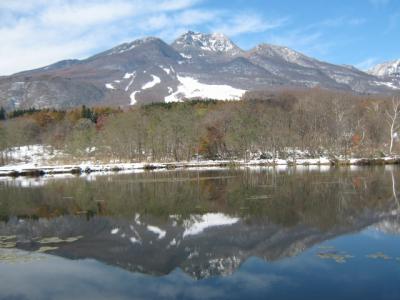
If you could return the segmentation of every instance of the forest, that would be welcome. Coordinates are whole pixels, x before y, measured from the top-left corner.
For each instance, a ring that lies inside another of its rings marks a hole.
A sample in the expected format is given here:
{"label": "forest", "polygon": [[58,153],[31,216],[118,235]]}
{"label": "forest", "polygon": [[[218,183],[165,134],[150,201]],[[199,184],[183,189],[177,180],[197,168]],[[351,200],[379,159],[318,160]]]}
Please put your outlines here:
{"label": "forest", "polygon": [[318,89],[309,90],[288,90],[276,92],[247,92],[241,101],[192,100],[179,103],[157,103],[126,108],[106,107],[82,107],[63,110],[34,108],[23,110],[6,111],[0,108],[0,164],[6,164],[8,159],[8,150],[14,147],[38,144],[49,145],[78,159],[94,159],[102,161],[116,160],[133,162],[146,161],[177,161],[199,159],[248,159],[280,158],[285,159],[301,154],[305,157],[378,157],[395,154],[399,151],[397,132],[400,128],[400,97],[370,95],[364,96]]}

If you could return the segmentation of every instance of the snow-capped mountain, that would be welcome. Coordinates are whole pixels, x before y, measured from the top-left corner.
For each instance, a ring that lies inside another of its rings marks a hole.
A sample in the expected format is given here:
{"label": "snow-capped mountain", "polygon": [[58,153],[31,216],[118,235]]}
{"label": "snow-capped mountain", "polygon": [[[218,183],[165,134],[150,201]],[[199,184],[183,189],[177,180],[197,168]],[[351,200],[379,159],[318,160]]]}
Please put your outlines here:
{"label": "snow-capped mountain", "polygon": [[395,77],[400,78],[400,59],[396,60],[382,63],[375,66],[367,72],[375,76],[384,77]]}
{"label": "snow-capped mountain", "polygon": [[36,250],[41,246],[39,241],[51,237],[56,237],[65,240],[74,236],[73,242],[55,243],[56,247],[51,250],[51,254],[73,259],[90,258],[131,271],[157,275],[165,275],[179,268],[187,274],[197,279],[207,278],[211,276],[231,275],[244,262],[251,257],[258,257],[271,262],[298,255],[304,251],[324,241],[380,224],[392,224],[393,220],[390,211],[363,212],[345,217],[342,223],[323,230],[310,224],[299,223],[288,227],[274,223],[265,218],[253,217],[246,220],[221,213],[196,214],[185,217],[173,215],[166,219],[153,216],[136,214],[131,219],[100,216],[90,218],[68,215],[52,219],[28,220],[22,222],[13,217],[6,223],[0,223],[0,236],[15,236],[18,248],[30,251]]}
{"label": "snow-capped mountain", "polygon": [[379,84],[385,86],[386,86],[395,90],[400,90],[400,59],[396,60],[382,63],[375,66],[367,72],[370,74],[376,76],[382,80]]}
{"label": "snow-capped mountain", "polygon": [[242,50],[232,42],[229,38],[224,35],[219,33],[209,34],[197,33],[189,31],[177,39],[172,45],[173,48],[181,52],[182,56],[186,58],[191,58],[193,54],[197,56],[204,57],[211,55],[225,55],[231,57],[243,53],[243,50]]}
{"label": "snow-capped mountain", "polygon": [[19,73],[9,76],[0,77],[0,105],[8,109],[32,107],[69,107],[83,104],[90,105],[129,105],[156,102],[171,102],[194,98],[206,98],[239,100],[246,91],[291,87],[318,87],[361,93],[391,93],[400,88],[400,84],[387,77],[381,77],[363,72],[353,67],[336,65],[316,60],[286,47],[264,44],[247,51],[241,49],[225,36],[221,34],[206,34],[189,31],[178,38],[170,45],[155,37],[150,37],[123,44],[83,60],[66,60],[38,69]]}

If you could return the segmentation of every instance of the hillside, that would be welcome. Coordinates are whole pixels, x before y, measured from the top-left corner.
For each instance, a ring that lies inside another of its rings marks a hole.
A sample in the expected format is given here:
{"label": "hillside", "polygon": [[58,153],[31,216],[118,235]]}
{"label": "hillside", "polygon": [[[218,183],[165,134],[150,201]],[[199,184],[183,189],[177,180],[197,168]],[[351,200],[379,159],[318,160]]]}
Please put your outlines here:
{"label": "hillside", "polygon": [[332,64],[314,59],[286,47],[267,44],[262,44],[248,51],[242,50],[227,37],[221,34],[204,34],[189,31],[178,38],[170,45],[155,37],[150,37],[123,44],[83,60],[66,60],[38,69],[23,72],[9,76],[0,77],[0,104],[8,110],[32,107],[42,108],[49,107],[61,108],[82,105],[116,105],[123,106],[156,102],[173,102],[194,98],[211,98],[219,100],[225,99],[238,100],[247,91],[289,88],[308,88],[319,87],[362,94],[388,94],[400,89],[400,83],[382,75],[380,71],[366,73],[353,67]]}

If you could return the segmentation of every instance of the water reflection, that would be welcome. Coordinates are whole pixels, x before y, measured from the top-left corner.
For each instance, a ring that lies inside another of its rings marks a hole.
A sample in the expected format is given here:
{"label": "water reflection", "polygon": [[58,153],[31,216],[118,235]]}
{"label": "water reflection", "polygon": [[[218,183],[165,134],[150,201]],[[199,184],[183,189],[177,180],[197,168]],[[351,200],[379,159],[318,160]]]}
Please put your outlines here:
{"label": "water reflection", "polygon": [[[391,264],[382,265],[382,270],[367,278],[360,277],[360,283],[384,280],[389,283],[399,279],[400,255],[393,249],[400,249],[399,205],[396,179],[400,174],[398,167],[383,168],[333,169],[328,172],[312,170],[278,172],[268,169],[181,171],[99,176],[94,180],[90,178],[46,178],[43,184],[19,185],[12,181],[0,181],[0,245],[1,295],[13,295],[15,299],[43,299],[51,293],[45,285],[49,284],[58,294],[59,298],[97,299],[168,298],[199,298],[256,299],[264,293],[287,299],[299,299],[283,292],[280,287],[290,290],[302,289],[304,295],[308,295],[304,288],[312,289],[306,279],[320,282],[321,288],[333,288],[332,284],[348,285],[353,284],[339,272],[345,271],[359,277],[359,270],[371,273],[374,264],[386,261],[383,257],[390,257]],[[22,264],[7,264],[23,255],[39,259],[21,259]],[[58,279],[80,288],[66,291]],[[387,286],[393,296],[399,296],[397,285]],[[22,283],[19,297],[15,292],[15,282]],[[378,294],[365,293],[366,300]],[[24,273],[20,279],[12,278],[19,272]],[[377,239],[381,242],[377,248],[372,241]]]}

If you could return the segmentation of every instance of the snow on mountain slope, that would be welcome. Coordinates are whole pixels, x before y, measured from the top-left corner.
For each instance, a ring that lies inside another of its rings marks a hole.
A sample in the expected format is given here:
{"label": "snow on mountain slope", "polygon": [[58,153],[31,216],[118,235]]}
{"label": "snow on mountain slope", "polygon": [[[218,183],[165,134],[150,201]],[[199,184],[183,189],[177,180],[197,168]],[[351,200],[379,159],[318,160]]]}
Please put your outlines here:
{"label": "snow on mountain slope", "polygon": [[135,91],[131,93],[130,96],[130,105],[135,105],[137,102],[136,98],[136,94],[140,92],[139,91]]}
{"label": "snow on mountain slope", "polygon": [[181,101],[185,98],[189,99],[192,98],[202,98],[206,99],[227,100],[239,100],[246,91],[244,90],[234,88],[228,85],[212,85],[200,83],[197,79],[190,77],[184,77],[178,75],[177,77],[180,83],[177,88],[175,92],[165,98],[165,103],[173,102],[177,102]]}
{"label": "snow on mountain slope", "polygon": [[400,59],[398,60],[391,61],[376,65],[373,68],[368,71],[368,73],[375,76],[384,77],[396,77],[400,78]]}
{"label": "snow on mountain slope", "polygon": [[287,62],[297,64],[301,66],[307,67],[314,66],[314,60],[309,58],[302,54],[287,47],[275,45],[267,44],[261,44],[250,51],[250,54],[254,53],[261,54],[265,57],[268,57],[272,59],[281,59]]}
{"label": "snow on mountain slope", "polygon": [[130,43],[125,43],[113,48],[109,50],[102,54],[108,55],[121,54],[130,51],[143,44],[147,44],[145,43],[156,41],[160,39],[153,37],[147,37],[145,38],[139,39],[134,41]]}
{"label": "snow on mountain slope", "polygon": [[134,73],[127,73],[124,75],[124,79],[130,79],[129,83],[127,84],[125,88],[125,92],[127,92],[134,82],[136,76],[136,72],[132,72]]}
{"label": "snow on mountain slope", "polygon": [[399,90],[400,88],[400,86],[399,86],[392,82],[379,82],[377,81],[373,83],[377,85],[378,86],[385,86],[390,88],[394,90]]}
{"label": "snow on mountain slope", "polygon": [[191,51],[210,52],[221,54],[226,54],[232,56],[239,54],[243,51],[238,47],[228,38],[224,35],[220,33],[206,34],[189,31],[176,40],[173,45],[178,49],[182,51],[181,55],[186,58],[193,57],[189,54]]}
{"label": "snow on mountain slope", "polygon": [[166,235],[166,231],[159,228],[159,227],[148,225],[147,228],[148,230],[157,235],[158,235],[158,239],[163,239]]}
{"label": "snow on mountain slope", "polygon": [[114,90],[115,89],[113,85],[110,83],[106,83],[105,86],[108,90],[109,89]]}
{"label": "snow on mountain slope", "polygon": [[237,223],[240,219],[235,217],[231,217],[227,215],[220,213],[209,213],[202,215],[192,215],[189,220],[185,220],[183,226],[184,224],[185,230],[182,237],[184,237],[196,235],[201,233],[205,230],[209,228],[220,226],[224,226],[231,225]]}
{"label": "snow on mountain slope", "polygon": [[[350,92],[374,94],[391,94],[400,86],[399,61],[375,69],[372,75],[350,67],[331,64],[313,58],[286,47],[263,44],[249,51],[242,50],[222,34],[206,34],[189,31],[178,38],[170,45],[160,39],[150,37],[123,44],[83,60],[72,60],[64,61],[42,68],[8,76],[0,77],[0,105],[9,110],[20,108],[62,108],[83,105],[114,105],[145,104],[164,100],[168,102],[179,101],[186,98],[240,99],[245,91],[290,87],[319,87]],[[381,74],[392,74],[391,77],[382,77]]]}
{"label": "snow on mountain slope", "polygon": [[161,83],[161,82],[160,78],[154,75],[151,75],[152,79],[152,81],[148,82],[142,86],[142,90],[149,89],[160,83]]}

